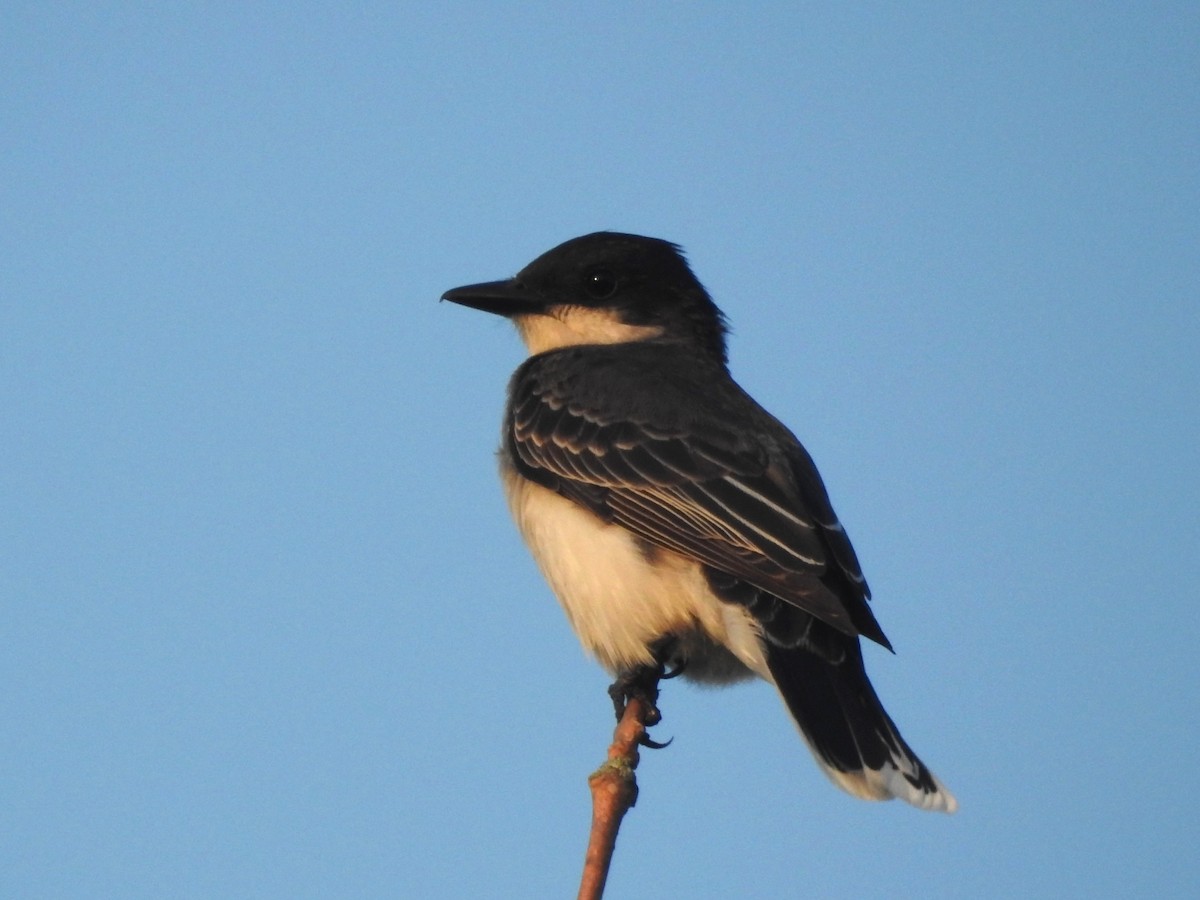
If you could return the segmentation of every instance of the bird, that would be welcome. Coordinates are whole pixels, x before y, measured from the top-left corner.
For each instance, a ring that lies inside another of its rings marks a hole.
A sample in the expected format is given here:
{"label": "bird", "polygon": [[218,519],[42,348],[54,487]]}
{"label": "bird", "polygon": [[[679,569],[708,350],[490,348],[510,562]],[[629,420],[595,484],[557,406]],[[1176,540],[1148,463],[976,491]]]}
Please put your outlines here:
{"label": "bird", "polygon": [[509,381],[498,458],[504,494],[519,531],[585,649],[617,679],[612,691],[633,696],[646,673],[718,685],[759,677],[775,687],[818,764],[837,786],[863,800],[901,799],[922,809],[952,812],[958,807],[953,795],[910,748],[885,710],[865,672],[861,638],[893,649],[869,606],[870,592],[856,554],[811,457],[795,435],[738,385],[728,370],[727,320],[695,275],[679,245],[655,238],[603,230],[569,240],[537,257],[512,278],[457,287],[442,294],[445,301],[505,317],[514,324],[529,353]]}

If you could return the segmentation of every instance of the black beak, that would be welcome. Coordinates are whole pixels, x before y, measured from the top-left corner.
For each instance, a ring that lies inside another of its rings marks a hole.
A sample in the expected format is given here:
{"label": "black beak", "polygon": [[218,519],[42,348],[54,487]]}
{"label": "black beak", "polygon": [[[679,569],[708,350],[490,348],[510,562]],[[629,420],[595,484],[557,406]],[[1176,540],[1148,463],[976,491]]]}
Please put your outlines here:
{"label": "black beak", "polygon": [[534,295],[515,279],[483,283],[464,286],[452,289],[443,294],[441,299],[483,311],[508,317],[540,311],[544,305],[541,300]]}

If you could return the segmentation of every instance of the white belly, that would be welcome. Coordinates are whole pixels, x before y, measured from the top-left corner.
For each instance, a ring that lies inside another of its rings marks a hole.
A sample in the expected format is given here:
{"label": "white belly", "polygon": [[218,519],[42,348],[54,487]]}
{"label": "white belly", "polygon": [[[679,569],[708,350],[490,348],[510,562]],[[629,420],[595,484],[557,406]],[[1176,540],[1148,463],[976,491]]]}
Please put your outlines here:
{"label": "white belly", "polygon": [[654,663],[649,647],[658,639],[671,634],[681,638],[689,664],[684,674],[704,680],[726,681],[749,675],[748,669],[769,679],[761,644],[751,617],[742,608],[722,602],[712,595],[700,565],[667,549],[654,552],[652,564],[631,533],[619,526],[606,524],[582,507],[517,475],[507,464],[502,464],[502,475],[510,510],[541,571],[563,607],[572,626],[585,648],[613,674],[634,666]]}

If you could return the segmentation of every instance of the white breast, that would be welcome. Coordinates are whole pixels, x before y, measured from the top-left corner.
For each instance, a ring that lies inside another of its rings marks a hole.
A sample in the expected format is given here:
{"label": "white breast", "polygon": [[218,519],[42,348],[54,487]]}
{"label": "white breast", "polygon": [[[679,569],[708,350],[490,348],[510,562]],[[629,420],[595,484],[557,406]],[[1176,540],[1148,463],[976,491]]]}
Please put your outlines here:
{"label": "white breast", "polygon": [[[741,608],[722,602],[712,595],[699,564],[667,550],[657,550],[651,563],[628,530],[604,522],[580,506],[519,476],[504,462],[502,475],[510,510],[541,571],[563,607],[574,630],[587,650],[612,673],[653,662],[649,646],[665,635],[677,635],[693,647],[688,673],[717,681],[748,676],[747,668],[770,680],[753,619]],[[695,649],[702,645],[712,649],[705,655],[722,658],[695,659]]]}

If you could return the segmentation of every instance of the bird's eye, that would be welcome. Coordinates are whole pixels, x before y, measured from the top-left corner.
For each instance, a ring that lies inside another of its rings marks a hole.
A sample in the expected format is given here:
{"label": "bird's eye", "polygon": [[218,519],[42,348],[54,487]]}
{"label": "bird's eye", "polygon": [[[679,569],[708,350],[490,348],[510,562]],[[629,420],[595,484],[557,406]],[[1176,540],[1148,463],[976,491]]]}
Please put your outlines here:
{"label": "bird's eye", "polygon": [[617,281],[614,275],[606,269],[596,269],[590,271],[585,275],[584,284],[585,289],[590,296],[599,300],[608,298],[616,291]]}

